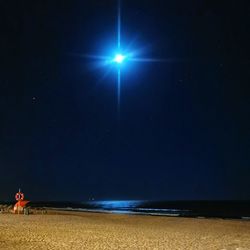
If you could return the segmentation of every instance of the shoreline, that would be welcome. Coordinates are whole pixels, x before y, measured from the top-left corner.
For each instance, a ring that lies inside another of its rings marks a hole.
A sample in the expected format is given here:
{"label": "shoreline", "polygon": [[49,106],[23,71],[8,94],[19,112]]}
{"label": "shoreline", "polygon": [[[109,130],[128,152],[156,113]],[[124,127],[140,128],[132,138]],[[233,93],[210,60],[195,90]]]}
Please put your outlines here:
{"label": "shoreline", "polygon": [[[50,205],[56,202],[53,202],[47,206],[49,202],[31,202],[31,205],[27,206],[28,210],[34,213],[39,213],[39,211],[45,212],[49,210],[53,211],[76,212],[82,212],[112,214],[135,215],[152,216],[169,217],[192,218],[216,219],[235,220],[243,220],[250,221],[250,211],[243,213],[236,214],[232,214],[225,212],[225,214],[221,213],[221,211],[218,212],[206,213],[202,210],[199,212],[190,210],[190,209],[159,208],[129,207],[116,207],[112,208],[92,207],[81,207],[81,203],[74,203],[69,203],[69,206],[59,206],[60,207]],[[12,213],[14,204],[10,205],[10,203],[0,203],[0,213]],[[66,202],[57,202],[59,203],[65,204]],[[75,206],[70,206],[71,204]]]}
{"label": "shoreline", "polygon": [[[192,218],[199,217],[212,218],[235,219],[243,219],[245,220],[250,218],[250,201],[179,201],[166,201],[132,200],[109,200],[105,201],[87,201],[81,202],[59,201],[30,201],[27,206],[31,209],[42,209],[42,208],[74,211],[115,213],[128,214],[138,214],[167,216],[192,217]],[[5,202],[0,202],[0,211],[2,206],[9,207],[15,203]]]}

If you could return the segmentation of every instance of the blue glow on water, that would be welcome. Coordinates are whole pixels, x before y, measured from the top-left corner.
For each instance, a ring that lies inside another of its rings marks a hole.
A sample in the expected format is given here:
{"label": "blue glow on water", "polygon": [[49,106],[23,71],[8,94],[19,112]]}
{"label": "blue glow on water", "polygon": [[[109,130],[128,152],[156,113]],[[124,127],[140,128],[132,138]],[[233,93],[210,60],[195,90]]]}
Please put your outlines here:
{"label": "blue glow on water", "polygon": [[91,204],[99,207],[103,209],[110,209],[108,210],[117,209],[129,209],[134,208],[138,206],[143,202],[141,201],[128,200],[124,200],[122,201],[96,201],[90,202]]}

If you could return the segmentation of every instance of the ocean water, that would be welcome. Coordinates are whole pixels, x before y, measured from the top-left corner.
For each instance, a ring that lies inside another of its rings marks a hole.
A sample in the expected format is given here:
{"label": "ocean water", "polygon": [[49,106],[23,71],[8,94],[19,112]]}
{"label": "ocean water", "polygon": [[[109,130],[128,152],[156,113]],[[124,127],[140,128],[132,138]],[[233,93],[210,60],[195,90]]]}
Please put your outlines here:
{"label": "ocean water", "polygon": [[79,211],[102,212],[110,213],[131,214],[136,214],[166,216],[194,217],[205,218],[229,218],[250,220],[250,201],[156,201],[134,200],[128,200],[114,201],[108,200],[110,201],[98,201],[76,202],[30,202],[28,206],[34,207],[38,207],[53,208],[70,211]]}

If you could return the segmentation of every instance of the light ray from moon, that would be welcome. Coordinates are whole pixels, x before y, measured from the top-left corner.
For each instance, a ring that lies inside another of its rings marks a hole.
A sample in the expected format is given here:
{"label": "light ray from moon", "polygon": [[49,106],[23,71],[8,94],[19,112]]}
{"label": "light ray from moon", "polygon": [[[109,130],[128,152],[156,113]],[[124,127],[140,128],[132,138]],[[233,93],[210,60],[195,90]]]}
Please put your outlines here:
{"label": "light ray from moon", "polygon": [[118,0],[118,4],[117,15],[117,44],[118,50],[120,49],[121,45],[121,2],[122,1]]}
{"label": "light ray from moon", "polygon": [[159,63],[163,62],[167,62],[171,63],[176,61],[180,61],[178,60],[172,59],[168,58],[170,59],[153,58],[131,58],[130,61],[139,62],[150,62],[148,63],[153,62],[159,62]]}
{"label": "light ray from moon", "polygon": [[[121,45],[121,0],[118,0],[117,18],[117,49],[119,52]],[[117,75],[117,107],[118,115],[120,115],[120,104],[121,86],[121,70],[118,64]],[[119,64],[120,64],[123,62],[124,58],[125,57],[121,54],[117,54],[114,59],[115,62]]]}

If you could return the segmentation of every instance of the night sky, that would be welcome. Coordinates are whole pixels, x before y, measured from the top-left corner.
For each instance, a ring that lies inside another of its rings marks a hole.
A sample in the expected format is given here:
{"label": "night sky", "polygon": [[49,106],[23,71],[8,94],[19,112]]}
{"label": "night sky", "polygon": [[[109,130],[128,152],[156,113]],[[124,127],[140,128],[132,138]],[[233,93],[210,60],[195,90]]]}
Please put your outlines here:
{"label": "night sky", "polygon": [[106,68],[95,67],[95,61],[81,55],[107,53],[116,45],[117,31],[117,0],[68,1],[36,0],[37,1],[1,1],[0,78],[0,200],[11,200],[20,186],[29,200],[60,200],[81,201],[91,199],[132,199],[179,200],[250,199],[250,86],[250,34],[249,5],[247,1],[177,0],[122,0],[122,45],[131,44],[132,49],[141,49],[141,56],[170,59],[169,62],[147,63],[128,62],[122,73],[120,112],[117,107],[117,86],[115,69],[105,75]]}

